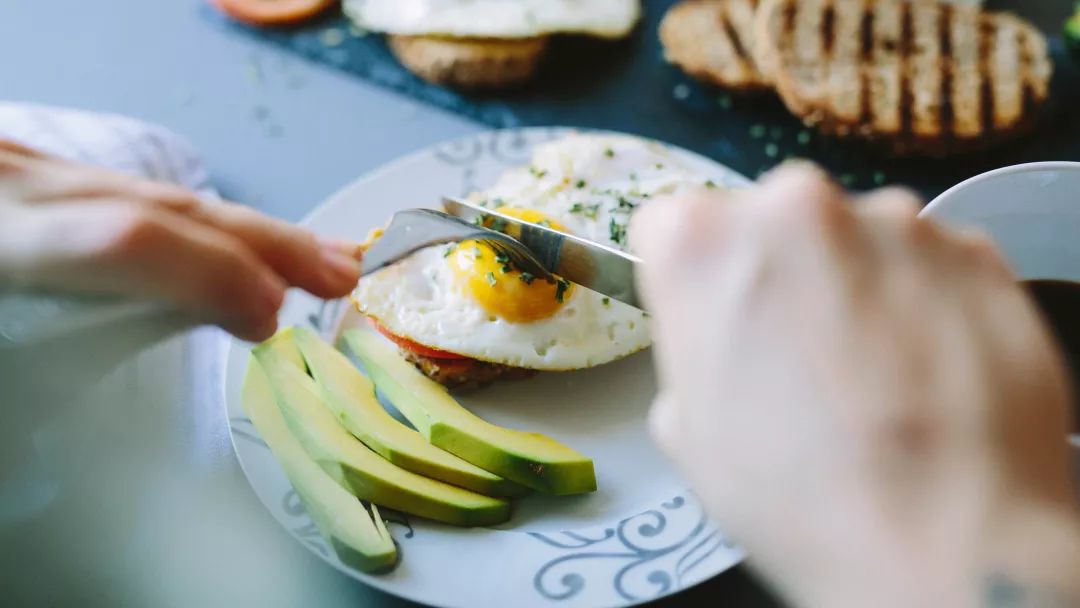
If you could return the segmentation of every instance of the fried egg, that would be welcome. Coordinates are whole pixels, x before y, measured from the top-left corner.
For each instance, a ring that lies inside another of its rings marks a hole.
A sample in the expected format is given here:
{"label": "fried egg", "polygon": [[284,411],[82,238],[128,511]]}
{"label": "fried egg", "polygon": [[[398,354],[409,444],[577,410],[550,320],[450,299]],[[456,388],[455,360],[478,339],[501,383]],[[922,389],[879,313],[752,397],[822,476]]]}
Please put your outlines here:
{"label": "fried egg", "polygon": [[436,35],[456,37],[516,38],[556,33],[578,33],[613,38],[626,36],[640,17],[640,0],[344,0],[344,12],[359,26],[373,31],[404,35]]}
{"label": "fried egg", "polygon": [[[390,332],[427,347],[493,363],[539,370],[566,370],[587,368],[609,362],[650,346],[649,317],[641,311],[564,280],[548,282],[521,272],[484,243],[470,241],[426,248],[389,267],[362,279],[353,295],[358,308]],[[644,139],[618,135],[574,134],[536,148],[530,165],[507,171],[492,187],[469,198],[505,214],[627,251],[627,226],[634,210],[661,195],[712,185],[707,176],[689,169],[664,145]]]}

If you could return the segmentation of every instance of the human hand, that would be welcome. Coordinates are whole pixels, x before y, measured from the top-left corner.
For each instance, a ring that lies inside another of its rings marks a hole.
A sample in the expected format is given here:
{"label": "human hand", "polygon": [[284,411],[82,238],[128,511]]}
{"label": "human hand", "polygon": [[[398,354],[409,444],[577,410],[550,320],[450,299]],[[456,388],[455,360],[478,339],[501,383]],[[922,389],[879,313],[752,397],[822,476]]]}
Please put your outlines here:
{"label": "human hand", "polygon": [[[1061,358],[1034,307],[992,245],[978,235],[954,234],[917,217],[918,200],[906,191],[884,190],[853,202],[814,168],[799,164],[778,170],[753,189],[729,193],[709,192],[646,206],[634,219],[631,240],[646,262],[641,285],[653,314],[660,392],[651,414],[652,433],[687,478],[711,513],[747,548],[752,562],[793,604],[807,606],[1065,606],[1034,595],[1052,587],[1065,597],[1080,598],[1074,574],[1080,570],[1080,526],[1066,440],[1070,393]],[[986,600],[1003,581],[1013,581],[1029,601],[997,604]]]}
{"label": "human hand", "polygon": [[0,140],[0,285],[122,295],[166,301],[190,312],[196,322],[215,323],[245,340],[262,340],[273,334],[286,287],[297,286],[321,297],[340,297],[354,287],[360,273],[352,244],[320,240],[306,231],[237,204],[202,200],[191,192],[174,185],[148,181],[43,155],[20,145]]}

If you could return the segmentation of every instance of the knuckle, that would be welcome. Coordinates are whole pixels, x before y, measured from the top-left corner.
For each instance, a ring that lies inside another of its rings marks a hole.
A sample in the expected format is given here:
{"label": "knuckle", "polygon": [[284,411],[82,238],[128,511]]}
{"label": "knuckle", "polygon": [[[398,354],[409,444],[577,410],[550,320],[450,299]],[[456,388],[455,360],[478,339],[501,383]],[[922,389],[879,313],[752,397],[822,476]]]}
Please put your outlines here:
{"label": "knuckle", "polygon": [[202,203],[198,197],[184,189],[173,185],[159,182],[140,182],[136,188],[139,195],[142,199],[161,206],[169,210],[180,214],[192,216],[198,214],[202,208]]}
{"label": "knuckle", "polygon": [[766,184],[766,188],[771,191],[784,213],[803,221],[825,222],[830,223],[843,216],[846,211],[844,194],[819,167],[808,162],[798,162],[785,165],[774,171]]}
{"label": "knuckle", "polygon": [[845,195],[830,183],[819,179],[805,184],[798,190],[792,191],[783,211],[787,216],[786,223],[801,228],[810,227],[816,235],[827,240],[843,239],[854,234],[855,225],[853,216]]}
{"label": "knuckle", "polygon": [[1004,278],[1013,279],[1013,271],[1001,250],[988,234],[977,230],[970,230],[959,236],[959,244],[978,265],[988,269],[993,273]]}
{"label": "knuckle", "polygon": [[112,221],[113,227],[112,233],[105,243],[104,252],[107,257],[124,257],[143,254],[160,241],[165,228],[160,219],[154,214],[140,209],[125,209],[116,213]]}
{"label": "knuckle", "polygon": [[882,223],[901,237],[913,241],[922,241],[936,236],[940,233],[936,225],[930,220],[918,216],[921,209],[921,199],[911,191],[898,187],[890,187],[873,192],[868,201],[868,214]]}
{"label": "knuckle", "polygon": [[[901,219],[909,222],[917,218],[921,205],[917,196],[905,189],[897,187],[890,187],[878,191],[874,195],[878,202],[878,207],[881,213],[899,220]],[[914,223],[908,225],[914,226]]]}

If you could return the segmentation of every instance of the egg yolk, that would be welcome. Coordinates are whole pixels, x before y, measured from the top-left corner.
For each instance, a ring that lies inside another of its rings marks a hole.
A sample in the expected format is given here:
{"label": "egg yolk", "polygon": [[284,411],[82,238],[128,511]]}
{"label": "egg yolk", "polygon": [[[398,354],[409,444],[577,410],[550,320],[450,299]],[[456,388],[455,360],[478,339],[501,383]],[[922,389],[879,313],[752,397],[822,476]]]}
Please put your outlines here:
{"label": "egg yolk", "polygon": [[[511,322],[530,322],[552,317],[572,295],[573,285],[558,277],[551,282],[535,277],[512,266],[508,260],[482,241],[468,240],[460,243],[449,252],[448,258],[456,279],[483,309],[490,314]],[[526,209],[502,207],[496,211],[525,221],[542,224],[557,230],[566,231],[565,227],[538,211]]]}
{"label": "egg yolk", "polygon": [[[533,209],[503,206],[494,210],[498,213],[526,222],[536,224],[547,227],[560,232],[569,233],[569,230],[565,226],[541,212]],[[508,226],[503,232],[515,238],[520,237],[520,232],[516,226]]]}

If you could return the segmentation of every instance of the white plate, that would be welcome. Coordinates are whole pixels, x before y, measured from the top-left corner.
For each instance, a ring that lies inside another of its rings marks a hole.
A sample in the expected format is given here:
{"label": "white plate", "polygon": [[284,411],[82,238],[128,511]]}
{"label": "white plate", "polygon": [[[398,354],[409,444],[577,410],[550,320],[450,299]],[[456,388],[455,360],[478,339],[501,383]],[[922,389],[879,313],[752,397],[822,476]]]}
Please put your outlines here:
{"label": "white plate", "polygon": [[[322,540],[281,470],[243,412],[238,397],[250,345],[234,341],[226,363],[226,402],[236,453],[253,489],[278,522],[313,552],[347,575],[390,593],[435,606],[626,606],[668,595],[720,573],[738,563],[744,555],[721,535],[648,439],[644,415],[655,391],[651,361],[647,353],[587,371],[543,374],[531,380],[490,387],[463,400],[472,410],[497,424],[549,434],[590,455],[596,464],[599,491],[580,497],[532,496],[516,502],[512,521],[495,529],[459,529],[391,512],[391,531],[400,548],[400,563],[392,573],[370,576],[343,565]],[[393,212],[404,208],[435,205],[443,194],[465,194],[492,183],[506,168],[527,163],[533,147],[567,131],[545,128],[490,132],[445,143],[398,160],[348,186],[311,214],[303,224],[324,235],[362,239],[370,229],[384,224]],[[329,337],[352,309],[342,301],[325,302],[301,293],[290,293],[281,315],[282,325],[307,325]],[[686,163],[722,185],[741,186],[748,180],[704,157],[677,149]]]}

